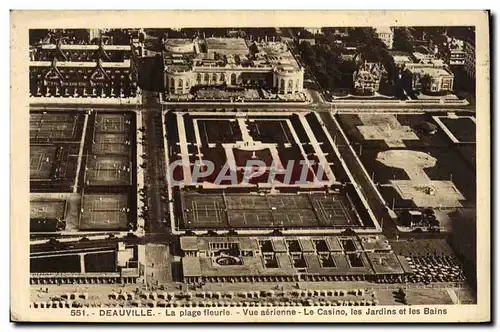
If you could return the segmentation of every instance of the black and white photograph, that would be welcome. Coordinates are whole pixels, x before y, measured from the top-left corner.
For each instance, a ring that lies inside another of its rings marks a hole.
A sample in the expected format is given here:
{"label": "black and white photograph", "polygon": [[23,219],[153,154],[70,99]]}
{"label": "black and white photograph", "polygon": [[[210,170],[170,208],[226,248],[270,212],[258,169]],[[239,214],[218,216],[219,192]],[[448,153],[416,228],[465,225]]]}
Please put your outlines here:
{"label": "black and white photograph", "polygon": [[[421,24],[335,25],[334,19],[312,28],[309,24],[276,25],[269,19],[260,26],[162,26],[108,27],[80,28],[60,26],[28,28],[29,44],[22,47],[26,60],[22,71],[29,114],[29,145],[12,153],[29,155],[29,247],[21,260],[29,261],[29,301],[24,306],[39,318],[51,312],[53,321],[111,321],[126,320],[167,322],[228,321],[462,321],[454,309],[464,313],[486,303],[486,312],[476,318],[489,321],[489,291],[478,291],[482,275],[489,275],[489,258],[478,259],[483,251],[489,251],[489,215],[477,216],[489,199],[489,181],[478,186],[478,176],[489,172],[489,148],[479,150],[477,143],[489,145],[489,94],[487,77],[477,78],[479,66],[489,74],[489,62],[479,61],[476,46],[480,38],[488,40],[488,15],[471,11],[472,24],[435,26],[440,20],[422,20]],[[478,244],[479,223],[488,238]]]}

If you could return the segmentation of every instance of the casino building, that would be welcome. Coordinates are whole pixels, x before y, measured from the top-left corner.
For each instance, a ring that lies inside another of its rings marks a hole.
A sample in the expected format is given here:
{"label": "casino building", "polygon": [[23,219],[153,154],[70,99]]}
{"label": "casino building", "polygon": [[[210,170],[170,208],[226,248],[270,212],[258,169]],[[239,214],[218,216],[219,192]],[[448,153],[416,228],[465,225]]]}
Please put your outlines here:
{"label": "casino building", "polygon": [[187,39],[169,39],[164,42],[165,91],[170,94],[188,94],[191,88],[197,86],[211,86],[258,87],[272,89],[281,95],[293,95],[303,91],[303,84],[304,70],[291,53],[286,44],[281,42],[254,41],[250,42],[240,38],[198,38],[193,40]]}

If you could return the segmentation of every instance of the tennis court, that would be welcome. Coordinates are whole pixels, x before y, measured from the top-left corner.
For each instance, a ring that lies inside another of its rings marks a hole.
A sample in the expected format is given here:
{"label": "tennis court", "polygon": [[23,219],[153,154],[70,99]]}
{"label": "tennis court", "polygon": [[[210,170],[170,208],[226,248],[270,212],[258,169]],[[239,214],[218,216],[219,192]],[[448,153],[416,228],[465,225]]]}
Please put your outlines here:
{"label": "tennis court", "polygon": [[42,201],[30,201],[30,219],[64,219],[66,200],[44,200]]}
{"label": "tennis court", "polygon": [[107,185],[111,184],[122,185],[126,185],[130,184],[130,163],[128,157],[120,156],[98,155],[94,155],[89,157],[88,165],[86,169],[86,179],[90,185],[101,185],[99,184]]}
{"label": "tennis court", "polygon": [[79,230],[111,230],[126,229],[128,224],[128,217],[129,213],[128,202],[128,196],[121,194],[114,195],[104,194],[84,194],[82,200],[82,207],[80,217],[80,221]]}
{"label": "tennis court", "polygon": [[210,195],[207,196],[203,195],[196,196],[188,195],[184,203],[184,219],[185,227],[189,229],[192,228],[224,228],[228,226],[226,214],[224,210],[224,202],[222,196]]}
{"label": "tennis court", "polygon": [[54,146],[32,145],[30,148],[30,179],[35,180],[50,180],[56,159],[56,152],[57,148]]}
{"label": "tennis court", "polygon": [[130,140],[129,135],[125,133],[111,133],[113,134],[99,132],[94,134],[94,142],[98,143],[115,144],[125,144],[125,142]]}
{"label": "tennis court", "polygon": [[58,140],[75,140],[79,138],[78,130],[80,125],[82,125],[79,113],[73,114],[59,114],[49,113],[43,114],[37,113],[35,114],[30,114],[30,140],[37,140],[51,141]]}
{"label": "tennis court", "polygon": [[228,217],[229,225],[234,228],[268,228],[274,226],[273,218],[270,210],[228,210],[227,213]]}
{"label": "tennis court", "polygon": [[128,133],[130,128],[131,122],[131,116],[127,114],[97,114],[95,122],[95,129],[96,133],[104,132],[105,133]]}
{"label": "tennis court", "polygon": [[92,144],[92,153],[98,155],[129,155],[130,151],[130,139],[128,134],[122,133],[94,133],[94,138]]}
{"label": "tennis court", "polygon": [[96,155],[128,155],[130,152],[130,145],[117,143],[108,143],[96,142],[92,144],[92,153]]}
{"label": "tennis court", "polygon": [[317,213],[320,225],[329,226],[350,226],[357,225],[357,221],[351,216],[351,214],[346,206],[347,202],[343,202],[343,197],[339,195],[315,195],[311,196],[313,205]]}
{"label": "tennis court", "polygon": [[185,227],[189,229],[204,229],[208,228],[217,229],[228,227],[238,229],[247,229],[252,228],[256,229],[281,228],[330,228],[353,227],[360,226],[352,211],[347,208],[348,201],[342,196],[338,194],[283,194],[267,195],[245,194],[212,194],[182,193],[181,198],[183,202]]}
{"label": "tennis court", "polygon": [[228,210],[257,210],[270,209],[269,202],[265,196],[251,195],[225,195],[226,206]]}
{"label": "tennis court", "polygon": [[316,216],[313,210],[304,209],[296,210],[294,209],[290,210],[282,209],[280,210],[272,211],[273,221],[273,225],[276,227],[299,227],[317,227],[318,225]]}

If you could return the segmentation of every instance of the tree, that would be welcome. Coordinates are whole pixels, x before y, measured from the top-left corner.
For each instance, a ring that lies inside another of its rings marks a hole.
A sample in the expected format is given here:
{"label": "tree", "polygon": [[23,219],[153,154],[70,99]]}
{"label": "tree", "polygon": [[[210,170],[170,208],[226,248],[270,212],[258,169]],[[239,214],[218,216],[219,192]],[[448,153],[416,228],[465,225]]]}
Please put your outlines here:
{"label": "tree", "polygon": [[394,36],[393,49],[411,53],[415,52],[414,51],[414,45],[415,39],[408,28],[402,27],[400,28],[395,28],[394,31]]}
{"label": "tree", "polygon": [[425,91],[429,91],[431,87],[431,77],[429,74],[425,74],[420,78],[421,90]]}
{"label": "tree", "polygon": [[49,30],[45,29],[30,29],[29,32],[29,43],[30,45],[34,45],[38,43],[48,36],[49,32]]}

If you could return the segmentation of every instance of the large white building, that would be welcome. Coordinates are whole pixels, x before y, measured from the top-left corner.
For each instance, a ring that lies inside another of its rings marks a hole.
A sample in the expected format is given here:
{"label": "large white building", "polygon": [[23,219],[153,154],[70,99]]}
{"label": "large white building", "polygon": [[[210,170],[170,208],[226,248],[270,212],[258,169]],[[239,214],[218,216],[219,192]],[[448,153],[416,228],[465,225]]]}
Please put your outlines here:
{"label": "large white building", "polygon": [[195,86],[251,86],[275,89],[278,94],[292,95],[303,91],[303,84],[304,70],[295,59],[285,43],[277,42],[248,42],[241,38],[204,38],[195,40],[181,39],[171,39],[166,41],[164,50],[165,90],[170,94],[188,94],[191,88]]}

